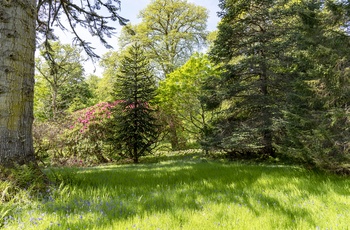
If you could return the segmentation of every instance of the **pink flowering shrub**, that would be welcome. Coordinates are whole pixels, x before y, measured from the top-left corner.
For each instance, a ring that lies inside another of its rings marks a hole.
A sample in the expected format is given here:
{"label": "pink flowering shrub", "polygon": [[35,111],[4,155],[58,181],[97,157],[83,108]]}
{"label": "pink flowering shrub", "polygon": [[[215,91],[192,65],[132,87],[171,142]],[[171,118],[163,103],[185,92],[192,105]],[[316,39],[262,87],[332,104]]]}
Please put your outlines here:
{"label": "pink flowering shrub", "polygon": [[74,123],[70,126],[70,129],[74,129],[79,128],[79,132],[81,133],[85,133],[93,130],[90,129],[97,128],[96,126],[100,126],[104,124],[106,120],[110,119],[112,114],[111,109],[115,107],[121,101],[116,101],[111,103],[107,102],[102,102],[93,106],[74,112],[72,115]]}
{"label": "pink flowering shrub", "polygon": [[67,142],[67,151],[70,156],[79,157],[84,159],[93,157],[96,163],[105,163],[112,160],[112,153],[111,148],[107,142],[106,142],[108,134],[108,126],[107,122],[112,118],[112,109],[121,101],[116,101],[114,102],[102,102],[93,106],[74,112],[69,118],[68,130],[65,131],[65,138]]}

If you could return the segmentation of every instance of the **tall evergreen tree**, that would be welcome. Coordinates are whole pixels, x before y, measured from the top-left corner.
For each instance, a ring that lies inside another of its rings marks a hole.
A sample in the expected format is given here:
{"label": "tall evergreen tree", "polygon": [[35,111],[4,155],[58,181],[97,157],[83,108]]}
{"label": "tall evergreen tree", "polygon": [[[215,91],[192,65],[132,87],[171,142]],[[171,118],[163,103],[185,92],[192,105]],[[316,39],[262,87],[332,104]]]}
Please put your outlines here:
{"label": "tall evergreen tree", "polygon": [[313,166],[335,170],[344,170],[343,166],[349,162],[350,142],[350,119],[348,105],[350,100],[349,55],[350,41],[348,19],[345,2],[324,1],[311,1],[299,4],[298,14],[301,20],[298,29],[302,35],[298,42],[297,53],[299,60],[297,65],[298,77],[293,83],[293,90],[288,97],[288,104],[284,119],[285,123],[286,138],[279,145],[281,151],[285,152],[303,162]]}
{"label": "tall evergreen tree", "polygon": [[207,87],[214,93],[207,98],[208,104],[215,105],[216,108],[221,106],[220,117],[216,122],[216,128],[213,140],[218,147],[231,151],[243,153],[248,152],[259,152],[265,155],[274,155],[274,148],[275,130],[274,123],[281,115],[279,109],[285,102],[284,92],[290,79],[294,74],[292,62],[293,61],[292,50],[295,35],[292,28],[295,18],[292,13],[292,5],[285,5],[286,1],[272,0],[256,0],[244,1],[222,0],[220,4],[222,21],[219,25],[219,32],[210,53],[213,60],[218,63],[223,62],[225,71],[219,80],[208,81]]}
{"label": "tall evergreen tree", "polygon": [[220,108],[220,117],[216,122],[211,139],[215,146],[237,152],[242,152],[262,150],[264,154],[273,155],[276,147],[279,153],[286,153],[304,162],[318,166],[331,168],[349,158],[349,115],[348,103],[349,99],[349,48],[350,42],[347,6],[345,1],[312,1],[252,0],[248,1],[222,0],[220,2],[222,19],[217,37],[210,53],[214,61],[224,63],[224,71],[219,80],[213,79],[208,81],[205,87],[211,92],[206,99],[209,109]]}
{"label": "tall evergreen tree", "polygon": [[134,44],[127,49],[125,55],[121,60],[115,86],[116,98],[120,102],[116,107],[114,111],[114,117],[112,126],[114,127],[113,135],[111,139],[119,149],[119,155],[131,158],[135,163],[139,163],[139,157],[143,156],[150,153],[152,145],[157,141],[158,134],[156,120],[153,114],[155,112],[152,108],[151,103],[155,95],[156,84],[155,83],[155,78],[148,60],[144,54],[144,52],[140,45]]}

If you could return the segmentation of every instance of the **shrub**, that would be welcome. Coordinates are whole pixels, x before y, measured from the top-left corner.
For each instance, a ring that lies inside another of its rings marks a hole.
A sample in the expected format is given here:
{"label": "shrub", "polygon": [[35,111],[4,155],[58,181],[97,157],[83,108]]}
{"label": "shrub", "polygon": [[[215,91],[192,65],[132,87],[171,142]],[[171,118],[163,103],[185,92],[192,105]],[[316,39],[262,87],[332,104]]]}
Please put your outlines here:
{"label": "shrub", "polygon": [[120,102],[116,101],[111,103],[103,102],[95,105],[75,112],[68,116],[66,116],[64,120],[53,122],[48,121],[44,122],[35,121],[33,129],[34,143],[35,153],[39,160],[49,162],[54,165],[81,166],[88,166],[96,164],[109,162],[114,159],[114,158],[111,146],[106,141],[109,130],[106,123],[111,117],[111,110]]}
{"label": "shrub", "polygon": [[42,162],[46,161],[47,162],[50,158],[51,160],[58,159],[64,156],[64,151],[66,144],[65,140],[61,137],[65,129],[62,123],[46,121],[47,122],[41,122],[35,121],[33,127],[33,134],[34,148],[37,159]]}
{"label": "shrub", "polygon": [[78,160],[80,158],[85,160],[89,159],[91,163],[106,163],[111,161],[114,157],[110,147],[106,141],[107,140],[109,131],[107,122],[111,117],[111,109],[115,107],[120,101],[116,101],[111,103],[107,102],[103,102],[87,108],[74,112],[68,119],[69,124],[63,135],[66,142],[66,151],[68,155]]}

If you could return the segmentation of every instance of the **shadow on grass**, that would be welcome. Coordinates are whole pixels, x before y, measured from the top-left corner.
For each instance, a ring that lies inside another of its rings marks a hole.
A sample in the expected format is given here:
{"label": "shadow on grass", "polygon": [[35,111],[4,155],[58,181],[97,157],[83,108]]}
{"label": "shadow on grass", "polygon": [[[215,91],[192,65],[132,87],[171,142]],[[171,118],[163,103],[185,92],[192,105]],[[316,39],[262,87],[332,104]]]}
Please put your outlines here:
{"label": "shadow on grass", "polygon": [[[88,169],[80,169],[72,176],[69,187],[72,191],[69,195],[63,194],[64,199],[59,202],[48,202],[41,207],[48,213],[55,213],[62,217],[72,214],[91,214],[97,217],[94,223],[96,228],[105,227],[112,222],[125,219],[159,213],[175,213],[179,210],[186,210],[190,212],[203,211],[208,203],[213,204],[238,205],[247,208],[257,216],[262,215],[264,210],[272,211],[284,216],[288,221],[288,227],[295,227],[295,220],[302,219],[312,226],[316,225],[313,218],[304,206],[292,203],[306,200],[311,196],[320,196],[330,189],[336,191],[345,192],[335,185],[331,189],[329,183],[322,183],[328,181],[327,176],[315,174],[298,168],[286,167],[253,166],[234,164],[224,164],[216,162],[206,162],[196,159],[188,162],[182,161],[169,161],[165,163],[99,167]],[[91,224],[91,220],[83,218],[69,228],[74,229],[82,229]],[[271,194],[266,190],[277,190],[285,197],[289,199],[287,203],[283,202],[275,194]],[[61,174],[68,173],[62,170]]]}

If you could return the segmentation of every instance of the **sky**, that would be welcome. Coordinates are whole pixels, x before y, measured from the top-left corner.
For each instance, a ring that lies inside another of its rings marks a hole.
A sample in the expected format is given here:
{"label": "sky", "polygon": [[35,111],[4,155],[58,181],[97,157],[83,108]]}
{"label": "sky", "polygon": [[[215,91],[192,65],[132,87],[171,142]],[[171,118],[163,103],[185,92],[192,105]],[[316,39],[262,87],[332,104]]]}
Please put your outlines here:
{"label": "sky", "polygon": [[[141,21],[138,17],[139,12],[147,6],[152,0],[121,0],[121,7],[120,16],[129,19],[132,24],[137,24]],[[196,4],[204,7],[208,9],[209,13],[209,17],[207,23],[207,31],[214,31],[220,19],[217,17],[217,13],[219,10],[218,4],[219,0],[187,0],[188,2]],[[85,75],[95,74],[96,75],[102,77],[103,69],[99,66],[98,62],[96,63],[91,62],[91,60],[87,60],[84,64]],[[83,37],[86,37],[88,41],[90,41],[95,49],[94,51],[100,56],[109,51],[111,49],[106,49],[97,39],[89,38],[90,34],[86,31],[83,32]],[[121,27],[117,21],[112,26],[116,27],[116,36],[110,39],[106,39],[111,46],[113,46],[114,50],[118,50],[117,43],[117,38],[120,33]],[[55,31],[58,35],[61,42],[65,44],[72,44],[72,37],[70,34],[64,33],[60,31]]]}

